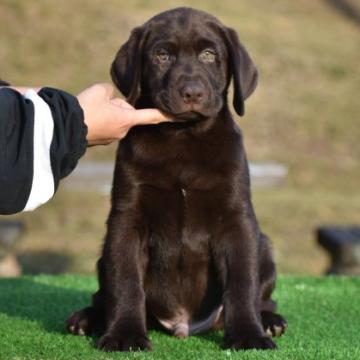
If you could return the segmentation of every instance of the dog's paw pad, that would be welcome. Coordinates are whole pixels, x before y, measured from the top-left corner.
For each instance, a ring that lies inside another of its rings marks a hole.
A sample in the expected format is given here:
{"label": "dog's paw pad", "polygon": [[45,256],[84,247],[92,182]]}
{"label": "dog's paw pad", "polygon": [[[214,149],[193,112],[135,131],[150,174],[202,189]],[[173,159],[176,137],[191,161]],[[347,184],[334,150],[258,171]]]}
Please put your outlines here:
{"label": "dog's paw pad", "polygon": [[264,330],[265,331],[267,335],[274,337],[280,336],[284,334],[287,328],[287,322],[281,315],[274,313],[265,311],[261,313],[263,326]]}

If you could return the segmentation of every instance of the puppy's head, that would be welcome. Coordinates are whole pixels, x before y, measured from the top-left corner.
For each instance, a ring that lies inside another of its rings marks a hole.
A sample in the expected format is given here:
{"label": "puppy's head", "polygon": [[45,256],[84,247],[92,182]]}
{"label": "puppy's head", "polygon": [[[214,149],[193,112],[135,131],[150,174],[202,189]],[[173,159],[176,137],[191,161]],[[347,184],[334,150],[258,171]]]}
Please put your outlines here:
{"label": "puppy's head", "polygon": [[180,120],[196,120],[215,116],[226,104],[227,91],[231,78],[233,78],[234,90],[234,108],[239,115],[244,115],[244,101],[255,89],[257,82],[257,71],[251,59],[246,50],[240,42],[235,31],[222,25],[216,18],[204,12],[188,8],[178,8],[160,14],[151,19],[142,26],[133,30],[128,41],[119,49],[111,68],[111,74],[114,82],[131,104],[136,104],[138,99],[148,106],[154,106]]}

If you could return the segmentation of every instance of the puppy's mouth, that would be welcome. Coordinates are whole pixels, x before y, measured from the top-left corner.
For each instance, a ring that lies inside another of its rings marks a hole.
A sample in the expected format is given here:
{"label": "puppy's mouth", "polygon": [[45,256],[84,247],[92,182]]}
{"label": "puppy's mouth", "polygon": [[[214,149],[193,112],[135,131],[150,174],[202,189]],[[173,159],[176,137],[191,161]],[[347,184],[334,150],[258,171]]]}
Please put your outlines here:
{"label": "puppy's mouth", "polygon": [[184,122],[189,121],[196,121],[205,120],[207,117],[203,114],[199,112],[195,111],[186,111],[188,112],[176,113],[172,114],[173,118],[174,116],[174,121]]}
{"label": "puppy's mouth", "polygon": [[176,104],[178,100],[171,101],[169,98],[168,93],[164,91],[156,95],[154,99],[154,103],[159,109],[168,114],[173,118],[173,122],[195,122],[207,119],[211,114],[207,114],[205,109],[203,109],[203,106],[195,105],[185,106]]}

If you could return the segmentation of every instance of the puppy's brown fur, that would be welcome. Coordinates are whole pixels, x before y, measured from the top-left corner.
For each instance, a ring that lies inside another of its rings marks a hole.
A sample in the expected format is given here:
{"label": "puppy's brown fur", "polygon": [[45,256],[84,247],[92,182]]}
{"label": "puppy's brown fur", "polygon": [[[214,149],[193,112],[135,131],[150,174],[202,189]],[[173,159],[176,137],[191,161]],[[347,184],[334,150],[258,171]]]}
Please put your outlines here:
{"label": "puppy's brown fur", "polygon": [[146,334],[150,325],[159,324],[180,337],[224,325],[226,348],[241,349],[274,349],[275,344],[265,332],[275,335],[284,331],[287,322],[279,315],[275,314],[275,303],[270,299],[275,283],[275,270],[268,238],[261,233],[251,204],[249,173],[241,133],[231,116],[227,103],[227,91],[232,77],[234,85],[234,108],[239,115],[244,115],[244,101],[255,89],[257,82],[257,71],[250,57],[233,30],[226,27],[210,14],[187,8],[178,8],[158,15],[133,31],[128,42],[121,47],[113,63],[111,72],[115,83],[122,92],[137,108],[156,107],[174,116],[174,122],[151,126],[134,127],[119,145],[112,192],[112,207],[108,221],[108,228],[102,255],[98,263],[100,290],[94,295],[92,306],[73,314],[68,321],[68,329],[74,333],[91,333],[96,330],[102,335],[98,344],[99,348],[109,350],[148,349],[152,346]]}

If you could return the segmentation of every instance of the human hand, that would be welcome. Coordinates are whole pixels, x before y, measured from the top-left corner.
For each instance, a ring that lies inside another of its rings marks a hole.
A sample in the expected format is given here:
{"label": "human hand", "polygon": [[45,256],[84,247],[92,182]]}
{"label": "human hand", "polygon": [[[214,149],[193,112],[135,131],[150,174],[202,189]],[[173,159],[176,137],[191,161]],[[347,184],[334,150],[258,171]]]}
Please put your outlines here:
{"label": "human hand", "polygon": [[96,84],[86,89],[77,95],[78,101],[84,112],[84,120],[88,128],[87,141],[90,146],[97,145],[104,145],[124,138],[131,127],[138,125],[153,124],[157,124],[161,122],[171,121],[171,119],[156,109],[146,109],[136,110],[124,100],[117,98],[113,98],[114,87],[109,84]]}

